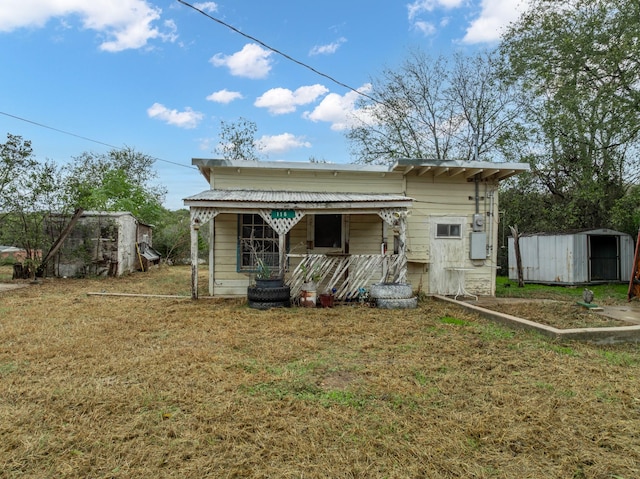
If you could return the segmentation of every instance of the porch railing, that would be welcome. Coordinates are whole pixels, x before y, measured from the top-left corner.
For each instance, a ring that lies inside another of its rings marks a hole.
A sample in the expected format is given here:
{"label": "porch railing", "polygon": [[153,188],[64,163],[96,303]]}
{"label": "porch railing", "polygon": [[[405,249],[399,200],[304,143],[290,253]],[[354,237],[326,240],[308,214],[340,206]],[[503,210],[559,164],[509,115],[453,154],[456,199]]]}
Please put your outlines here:
{"label": "porch railing", "polygon": [[295,298],[299,295],[306,276],[317,275],[317,293],[333,292],[335,300],[343,301],[357,299],[361,288],[366,288],[372,282],[394,281],[396,273],[399,269],[400,256],[396,254],[391,255],[373,254],[354,255],[346,254],[329,255],[319,254],[290,254],[288,258],[300,261],[289,275],[288,283],[291,289],[291,295]]}

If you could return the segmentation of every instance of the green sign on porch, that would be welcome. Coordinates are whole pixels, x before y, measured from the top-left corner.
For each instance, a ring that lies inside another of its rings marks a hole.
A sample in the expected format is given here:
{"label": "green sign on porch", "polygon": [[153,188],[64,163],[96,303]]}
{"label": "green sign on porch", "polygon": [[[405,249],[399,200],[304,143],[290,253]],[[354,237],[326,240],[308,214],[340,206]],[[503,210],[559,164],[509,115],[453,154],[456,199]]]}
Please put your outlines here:
{"label": "green sign on porch", "polygon": [[295,217],[295,212],[296,211],[287,209],[288,210],[272,210],[271,213],[271,218],[276,219],[291,219]]}

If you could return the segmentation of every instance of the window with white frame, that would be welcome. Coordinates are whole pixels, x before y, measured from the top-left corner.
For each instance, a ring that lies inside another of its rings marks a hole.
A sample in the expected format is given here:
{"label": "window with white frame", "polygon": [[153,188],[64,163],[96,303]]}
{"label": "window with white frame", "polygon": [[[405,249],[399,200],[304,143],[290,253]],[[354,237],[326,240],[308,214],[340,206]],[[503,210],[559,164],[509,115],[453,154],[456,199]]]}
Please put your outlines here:
{"label": "window with white frame", "polygon": [[436,238],[461,238],[461,224],[456,224],[438,223],[436,227]]}
{"label": "window with white frame", "polygon": [[279,263],[279,250],[278,246],[279,242],[277,233],[269,226],[259,214],[254,214],[249,213],[238,215],[239,221],[238,229],[239,233],[239,243],[238,248],[239,252],[238,265],[238,270],[245,272],[255,272],[257,269],[257,261],[262,260],[266,265],[277,268]]}

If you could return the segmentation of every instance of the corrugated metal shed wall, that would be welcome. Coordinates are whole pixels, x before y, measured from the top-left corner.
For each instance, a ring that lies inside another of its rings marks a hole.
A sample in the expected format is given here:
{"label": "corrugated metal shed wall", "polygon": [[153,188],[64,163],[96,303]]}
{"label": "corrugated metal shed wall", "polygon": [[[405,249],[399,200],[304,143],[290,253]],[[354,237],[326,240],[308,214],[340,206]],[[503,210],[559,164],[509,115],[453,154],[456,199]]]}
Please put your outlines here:
{"label": "corrugated metal shed wall", "polygon": [[[536,283],[575,284],[589,283],[591,279],[589,275],[589,237],[593,235],[604,235],[617,237],[619,242],[620,270],[620,281],[626,282],[630,279],[634,252],[633,239],[628,234],[606,229],[599,229],[570,234],[549,235],[545,234],[521,236],[520,241],[520,248],[522,257],[524,281]],[[509,236],[508,241],[509,269],[509,279],[513,280],[517,279],[516,265],[513,238]]]}

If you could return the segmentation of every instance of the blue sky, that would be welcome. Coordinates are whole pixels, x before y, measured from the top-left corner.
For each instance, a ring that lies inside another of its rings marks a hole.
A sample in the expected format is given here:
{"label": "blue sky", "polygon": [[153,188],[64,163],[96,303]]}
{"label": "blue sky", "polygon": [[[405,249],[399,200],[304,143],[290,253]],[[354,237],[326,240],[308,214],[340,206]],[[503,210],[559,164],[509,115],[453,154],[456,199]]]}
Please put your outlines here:
{"label": "blue sky", "polygon": [[[257,137],[264,160],[308,161],[310,157],[336,163],[353,162],[345,136],[358,94],[271,51],[175,0],[3,0],[0,4],[0,142],[5,142],[7,132],[32,141],[37,159],[51,159],[61,164],[86,151],[101,153],[123,145],[157,158],[158,182],[169,188],[165,206],[173,210],[182,207],[182,198],[209,188],[205,181],[191,165],[191,158],[215,158],[221,120],[232,122],[243,116],[257,124]],[[187,2],[214,17],[354,89],[361,90],[385,68],[400,64],[410,48],[419,47],[434,56],[495,47],[501,30],[525,8],[527,0],[368,0],[319,1],[251,0],[222,0],[214,2]]]}

